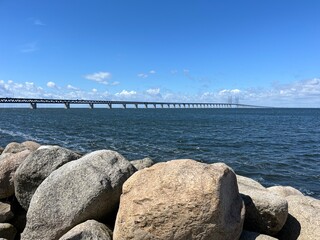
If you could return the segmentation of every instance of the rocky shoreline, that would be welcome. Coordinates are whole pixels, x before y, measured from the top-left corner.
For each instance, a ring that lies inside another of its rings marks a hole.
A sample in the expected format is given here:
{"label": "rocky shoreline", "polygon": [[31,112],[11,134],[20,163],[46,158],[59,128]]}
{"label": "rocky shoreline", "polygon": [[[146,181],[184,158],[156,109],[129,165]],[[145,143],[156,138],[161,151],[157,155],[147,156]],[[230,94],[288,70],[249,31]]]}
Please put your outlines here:
{"label": "rocky shoreline", "polygon": [[256,239],[281,239],[286,240],[297,239],[320,240],[320,200],[305,196],[298,190],[288,186],[277,186],[266,188],[252,179],[234,174],[233,170],[223,163],[206,164],[189,159],[179,159],[156,164],[149,158],[139,160],[129,161],[116,151],[102,150],[83,155],[58,146],[42,146],[34,142],[28,141],[21,143],[10,143],[4,148],[0,148],[0,239],[42,239],[58,239],[62,240],[81,239],[113,239],[117,240],[134,239],[140,240],[155,239],[202,239],[231,239],[251,240]]}

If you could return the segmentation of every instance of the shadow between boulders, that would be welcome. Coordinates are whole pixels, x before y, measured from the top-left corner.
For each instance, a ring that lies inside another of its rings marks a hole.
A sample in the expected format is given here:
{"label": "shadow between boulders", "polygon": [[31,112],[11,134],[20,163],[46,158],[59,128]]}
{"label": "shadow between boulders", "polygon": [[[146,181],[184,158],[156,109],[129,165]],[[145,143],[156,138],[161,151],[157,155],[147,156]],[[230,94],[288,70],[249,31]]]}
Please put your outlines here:
{"label": "shadow between boulders", "polygon": [[289,213],[285,224],[281,230],[276,236],[279,240],[294,240],[298,239],[301,230],[301,226],[298,220],[290,214]]}
{"label": "shadow between boulders", "polygon": [[257,226],[259,220],[256,218],[260,216],[260,214],[254,203],[252,199],[249,195],[247,195],[240,193],[241,196],[244,202],[246,211],[245,213],[245,217],[243,229],[254,232],[260,232]]}

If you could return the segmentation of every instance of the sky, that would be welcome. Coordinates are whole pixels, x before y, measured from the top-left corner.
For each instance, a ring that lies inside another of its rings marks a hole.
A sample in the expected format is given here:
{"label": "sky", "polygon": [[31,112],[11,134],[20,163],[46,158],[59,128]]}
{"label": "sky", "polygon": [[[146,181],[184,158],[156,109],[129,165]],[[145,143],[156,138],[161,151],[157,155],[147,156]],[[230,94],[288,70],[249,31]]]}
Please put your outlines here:
{"label": "sky", "polygon": [[222,1],[214,0],[151,0],[70,0],[66,1],[32,0],[0,0],[0,97],[86,99],[187,102],[226,102],[237,99],[244,104],[284,107],[320,107],[320,1],[316,0],[226,0]]}

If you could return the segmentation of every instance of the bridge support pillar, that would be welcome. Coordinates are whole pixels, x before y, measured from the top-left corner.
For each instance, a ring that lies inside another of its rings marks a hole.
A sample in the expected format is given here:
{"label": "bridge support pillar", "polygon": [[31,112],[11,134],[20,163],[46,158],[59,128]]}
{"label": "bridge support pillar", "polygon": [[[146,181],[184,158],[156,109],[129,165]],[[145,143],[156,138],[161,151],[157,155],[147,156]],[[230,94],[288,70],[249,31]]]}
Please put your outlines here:
{"label": "bridge support pillar", "polygon": [[170,104],[167,104],[167,107],[170,108]]}
{"label": "bridge support pillar", "polygon": [[138,104],[134,104],[136,109],[138,109]]}
{"label": "bridge support pillar", "polygon": [[165,105],[161,104],[161,108],[164,108],[164,106]]}
{"label": "bridge support pillar", "polygon": [[126,106],[126,104],[122,104],[124,109],[128,108]]}
{"label": "bridge support pillar", "polygon": [[30,103],[31,109],[37,109],[37,103],[33,102],[35,103]]}
{"label": "bridge support pillar", "polygon": [[65,105],[65,109],[70,109],[70,103],[66,102],[63,104]]}
{"label": "bridge support pillar", "polygon": [[112,109],[112,105],[113,104],[109,103],[108,104],[109,109]]}
{"label": "bridge support pillar", "polygon": [[90,109],[94,109],[94,104],[93,103],[89,103],[89,105]]}
{"label": "bridge support pillar", "polygon": [[156,108],[156,104],[153,104],[154,108]]}

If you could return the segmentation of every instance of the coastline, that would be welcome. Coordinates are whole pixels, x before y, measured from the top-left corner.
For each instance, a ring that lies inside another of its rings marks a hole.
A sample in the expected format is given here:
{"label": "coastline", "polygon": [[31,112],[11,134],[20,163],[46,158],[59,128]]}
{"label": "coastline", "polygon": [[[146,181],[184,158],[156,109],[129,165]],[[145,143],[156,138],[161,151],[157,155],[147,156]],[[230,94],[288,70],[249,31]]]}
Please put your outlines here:
{"label": "coastline", "polygon": [[[0,156],[0,182],[1,188],[0,197],[5,213],[1,212],[0,237],[5,233],[16,239],[33,239],[67,239],[63,234],[79,234],[84,231],[88,234],[97,234],[93,229],[103,229],[102,239],[127,239],[132,235],[136,239],[141,239],[142,233],[152,236],[163,236],[159,239],[168,239],[172,231],[191,236],[187,239],[198,239],[194,231],[213,237],[223,233],[223,239],[253,239],[264,237],[268,239],[319,239],[320,200],[306,196],[296,189],[286,186],[277,186],[266,188],[255,180],[235,174],[231,168],[223,163],[206,164],[189,159],[179,159],[161,163],[155,163],[149,158],[133,161],[129,161],[116,151],[104,150],[94,151],[83,156],[70,150],[57,146],[42,146],[34,142],[28,141],[21,143],[10,143],[3,150]],[[220,221],[221,229],[211,229],[215,221]],[[55,225],[61,219],[70,219],[61,225]],[[37,227],[43,221],[49,223],[42,226],[42,230]],[[159,231],[150,226],[157,226],[162,221]],[[215,215],[214,220],[209,214]],[[146,212],[149,217],[145,220]],[[71,209],[78,209],[74,213]],[[169,194],[165,198],[163,194]],[[231,217],[225,218],[226,214]],[[184,210],[187,206],[188,212]],[[193,214],[199,217],[194,218]]]}

